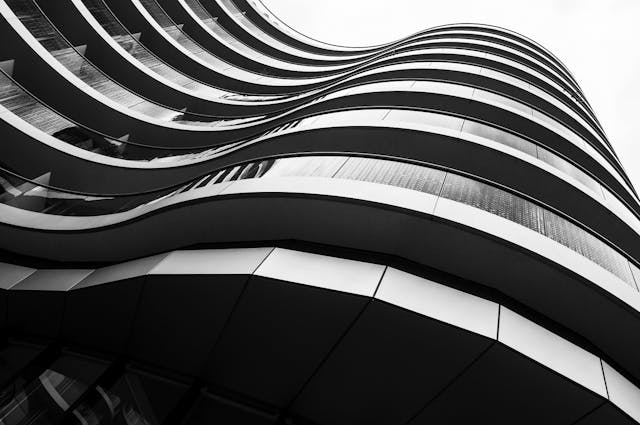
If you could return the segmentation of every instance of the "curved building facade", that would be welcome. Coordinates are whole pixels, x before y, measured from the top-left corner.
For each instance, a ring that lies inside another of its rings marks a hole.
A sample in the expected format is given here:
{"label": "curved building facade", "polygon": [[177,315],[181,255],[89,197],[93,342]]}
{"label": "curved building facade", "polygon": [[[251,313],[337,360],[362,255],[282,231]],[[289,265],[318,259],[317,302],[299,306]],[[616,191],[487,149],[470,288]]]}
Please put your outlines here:
{"label": "curved building facade", "polygon": [[387,44],[362,48],[331,46],[293,31],[257,0],[0,0],[0,133],[3,145],[0,160],[0,424],[45,424],[409,424],[632,424],[640,422],[640,200],[578,83],[561,61],[534,41],[506,29],[474,24],[457,24],[431,28]]}

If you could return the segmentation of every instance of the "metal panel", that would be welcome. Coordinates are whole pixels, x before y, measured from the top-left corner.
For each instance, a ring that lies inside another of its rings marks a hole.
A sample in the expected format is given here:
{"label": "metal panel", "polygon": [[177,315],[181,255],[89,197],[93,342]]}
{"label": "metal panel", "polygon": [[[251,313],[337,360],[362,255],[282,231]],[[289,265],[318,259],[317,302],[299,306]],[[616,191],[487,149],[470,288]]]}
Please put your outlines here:
{"label": "metal panel", "polygon": [[47,269],[43,270],[39,270],[29,276],[10,289],[12,290],[50,291],[67,291],[94,271],[92,270],[78,269]]}
{"label": "metal panel", "polygon": [[376,294],[376,298],[423,315],[485,336],[489,338],[496,338],[498,329],[498,304],[402,271],[388,267]]}
{"label": "metal panel", "polygon": [[638,422],[640,422],[640,389],[606,363],[603,360],[603,369],[609,395],[609,400]]}
{"label": "metal panel", "polygon": [[0,263],[0,289],[8,289],[10,288],[36,271],[36,269],[29,268],[11,264],[5,263]]}
{"label": "metal panel", "polygon": [[146,274],[164,258],[168,255],[164,253],[158,255],[131,261],[97,269],[76,285],[71,290],[75,290],[116,281],[127,279]]}
{"label": "metal panel", "polygon": [[345,292],[368,296],[372,296],[379,282],[385,266],[356,261],[284,249],[276,248],[256,271],[255,275]]}
{"label": "metal panel", "polygon": [[500,322],[498,340],[523,354],[604,397],[608,395],[603,377],[600,359],[594,355],[506,308],[501,306],[500,313]]}
{"label": "metal panel", "polygon": [[231,248],[227,249],[195,250],[175,251],[171,253],[149,272],[149,274],[156,275],[165,274],[163,275],[196,274],[200,275],[207,274],[252,274],[258,266],[267,256],[273,248]]}

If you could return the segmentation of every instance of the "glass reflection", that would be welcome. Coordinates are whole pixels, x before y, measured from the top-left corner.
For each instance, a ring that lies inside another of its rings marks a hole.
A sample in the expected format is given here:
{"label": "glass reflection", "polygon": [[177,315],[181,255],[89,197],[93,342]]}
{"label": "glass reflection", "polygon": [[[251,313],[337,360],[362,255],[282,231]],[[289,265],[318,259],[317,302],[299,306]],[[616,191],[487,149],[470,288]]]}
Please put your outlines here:
{"label": "glass reflection", "polygon": [[[33,379],[21,376],[14,380],[3,392],[5,401],[0,406],[0,423],[7,425],[47,424],[60,423],[65,415],[87,390],[89,385],[105,370],[106,365],[100,362],[76,356],[64,355]],[[77,417],[77,411],[72,414]]]}
{"label": "glass reflection", "polygon": [[[11,382],[0,391],[0,424],[7,425],[47,425],[60,423],[92,425],[161,425],[186,391],[187,386],[162,378],[130,369],[124,373],[115,373],[105,374],[108,365],[102,361],[69,354],[64,354],[43,370],[38,365],[28,364],[33,358],[32,354],[21,364],[23,369]],[[0,359],[5,358],[8,351],[25,352],[28,347],[13,345],[0,353]]]}
{"label": "glass reflection", "polygon": [[124,374],[112,385],[106,388],[102,385],[96,386],[95,390],[90,391],[85,401],[76,408],[74,413],[81,423],[89,424],[140,425],[159,425],[163,423],[186,389],[186,386],[140,372],[131,371]]}

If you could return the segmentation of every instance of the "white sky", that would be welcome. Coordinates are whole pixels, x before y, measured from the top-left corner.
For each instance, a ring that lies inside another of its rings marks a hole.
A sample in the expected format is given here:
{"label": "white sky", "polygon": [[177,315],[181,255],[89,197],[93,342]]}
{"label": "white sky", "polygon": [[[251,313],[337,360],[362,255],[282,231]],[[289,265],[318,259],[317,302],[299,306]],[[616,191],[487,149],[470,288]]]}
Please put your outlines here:
{"label": "white sky", "polygon": [[450,23],[475,22],[501,26],[518,32],[545,46],[567,66],[581,86],[636,188],[640,190],[640,73],[640,0],[538,0],[531,2],[511,0],[261,0],[273,13],[290,26],[306,35],[325,42],[353,46],[373,45],[388,42],[426,28]]}

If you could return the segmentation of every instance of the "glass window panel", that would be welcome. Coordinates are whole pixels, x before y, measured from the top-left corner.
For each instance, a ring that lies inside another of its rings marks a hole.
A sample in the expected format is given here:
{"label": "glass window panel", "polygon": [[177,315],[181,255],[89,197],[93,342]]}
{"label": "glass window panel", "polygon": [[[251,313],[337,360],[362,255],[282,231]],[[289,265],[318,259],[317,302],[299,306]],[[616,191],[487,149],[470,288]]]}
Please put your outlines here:
{"label": "glass window panel", "polygon": [[99,386],[92,393],[87,402],[83,403],[74,411],[74,415],[86,424],[105,424],[109,423],[120,424],[158,425],[162,424],[187,388],[186,385],[179,384],[157,377],[146,374],[131,371],[126,373],[112,386],[106,389]]}
{"label": "glass window panel", "polygon": [[88,388],[106,368],[106,364],[95,360],[71,355],[64,355],[55,361],[49,368],[45,370],[33,381],[26,382],[23,378],[19,378],[11,384],[11,390],[9,398],[0,408],[0,423],[7,425],[26,425],[58,423],[69,408],[75,402],[86,392]]}

